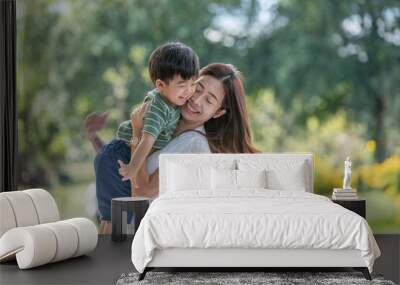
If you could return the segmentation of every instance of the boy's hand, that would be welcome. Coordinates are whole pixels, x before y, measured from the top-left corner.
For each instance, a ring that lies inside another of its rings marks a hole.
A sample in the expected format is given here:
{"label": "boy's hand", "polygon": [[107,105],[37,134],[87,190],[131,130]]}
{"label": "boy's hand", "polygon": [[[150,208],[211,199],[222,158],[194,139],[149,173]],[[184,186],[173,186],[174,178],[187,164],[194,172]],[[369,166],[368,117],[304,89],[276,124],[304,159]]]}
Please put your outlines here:
{"label": "boy's hand", "polygon": [[120,167],[119,169],[119,173],[122,177],[122,181],[132,180],[132,184],[135,188],[139,188],[138,187],[135,181],[136,181],[136,178],[137,174],[131,169],[129,164],[126,164],[120,160],[118,160],[118,163]]}
{"label": "boy's hand", "polygon": [[96,112],[93,112],[86,117],[84,121],[84,127],[86,136],[90,139],[92,139],[96,136],[97,132],[101,130],[105,125],[109,114],[108,112],[105,112],[101,114],[97,114]]}

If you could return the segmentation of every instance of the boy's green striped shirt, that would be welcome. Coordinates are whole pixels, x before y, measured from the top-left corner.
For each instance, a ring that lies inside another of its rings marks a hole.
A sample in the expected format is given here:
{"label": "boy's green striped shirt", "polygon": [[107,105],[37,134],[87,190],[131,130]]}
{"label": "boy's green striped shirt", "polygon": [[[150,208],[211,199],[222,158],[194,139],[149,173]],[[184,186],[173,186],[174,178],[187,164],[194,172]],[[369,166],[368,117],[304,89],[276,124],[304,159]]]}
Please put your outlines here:
{"label": "boy's green striped shirt", "polygon": [[128,120],[121,123],[118,128],[116,134],[117,139],[122,140],[128,143],[131,143],[132,137],[132,129],[131,122],[132,121]]}
{"label": "boy's green striped shirt", "polygon": [[[180,118],[180,108],[171,106],[166,102],[156,90],[152,90],[146,95],[144,102],[150,101],[150,105],[145,115],[144,116],[142,133],[147,133],[153,136],[156,140],[153,147],[157,149],[163,148],[171,139]],[[130,121],[124,121],[119,127],[117,133],[117,138],[131,143],[132,135],[132,127]]]}

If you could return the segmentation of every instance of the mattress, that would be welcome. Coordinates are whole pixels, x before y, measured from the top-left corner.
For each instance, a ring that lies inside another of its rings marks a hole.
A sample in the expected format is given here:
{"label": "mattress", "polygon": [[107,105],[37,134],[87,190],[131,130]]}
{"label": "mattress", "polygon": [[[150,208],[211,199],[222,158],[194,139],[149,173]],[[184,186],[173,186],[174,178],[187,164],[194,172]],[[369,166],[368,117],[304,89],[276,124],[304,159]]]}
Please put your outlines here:
{"label": "mattress", "polygon": [[132,244],[132,261],[136,269],[141,273],[152,259],[156,250],[177,248],[182,249],[220,249],[224,248],[239,249],[310,249],[359,250],[366,266],[372,272],[374,260],[381,254],[367,221],[360,216],[334,203],[326,197],[306,192],[278,190],[252,189],[240,190],[242,191],[223,192],[219,195],[200,196],[196,190],[190,191],[167,193],[154,200],[139,227]]}

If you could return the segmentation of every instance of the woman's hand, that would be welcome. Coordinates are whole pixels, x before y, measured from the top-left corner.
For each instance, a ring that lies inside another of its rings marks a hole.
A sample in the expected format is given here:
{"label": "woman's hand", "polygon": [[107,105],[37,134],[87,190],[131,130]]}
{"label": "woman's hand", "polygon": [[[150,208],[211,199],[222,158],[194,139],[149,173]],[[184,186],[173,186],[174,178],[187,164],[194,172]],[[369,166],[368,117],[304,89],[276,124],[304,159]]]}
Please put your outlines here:
{"label": "woman's hand", "polygon": [[101,114],[96,114],[98,113],[94,112],[90,114],[85,118],[84,123],[85,135],[90,139],[88,140],[93,140],[96,136],[98,131],[99,131],[104,128],[104,127],[106,123],[109,112],[105,112]]}

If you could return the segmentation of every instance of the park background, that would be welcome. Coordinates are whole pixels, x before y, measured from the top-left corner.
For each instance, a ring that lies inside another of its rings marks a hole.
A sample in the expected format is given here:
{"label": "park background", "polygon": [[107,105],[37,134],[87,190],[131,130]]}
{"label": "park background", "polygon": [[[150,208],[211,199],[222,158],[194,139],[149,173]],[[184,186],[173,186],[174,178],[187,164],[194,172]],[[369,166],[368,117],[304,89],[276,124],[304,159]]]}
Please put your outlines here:
{"label": "park background", "polygon": [[343,162],[348,154],[353,159],[353,174],[352,185],[358,189],[360,196],[367,199],[367,219],[375,233],[400,233],[400,2],[395,0],[364,0],[342,1],[316,0],[223,0],[219,1],[157,0],[17,0],[17,72],[19,147],[18,159],[19,171],[19,188],[41,187],[49,190],[55,196],[63,218],[86,216],[96,221],[95,211],[89,202],[93,197],[94,183],[93,161],[95,153],[83,131],[83,119],[92,111],[110,111],[107,127],[99,134],[105,142],[112,139],[119,122],[127,119],[133,107],[141,102],[146,92],[152,87],[147,70],[147,60],[152,50],[162,43],[173,40],[181,41],[190,46],[198,53],[202,67],[211,62],[233,63],[243,73],[253,136],[256,146],[264,152],[313,152],[315,156],[315,193],[331,196],[332,188],[342,186]]}

